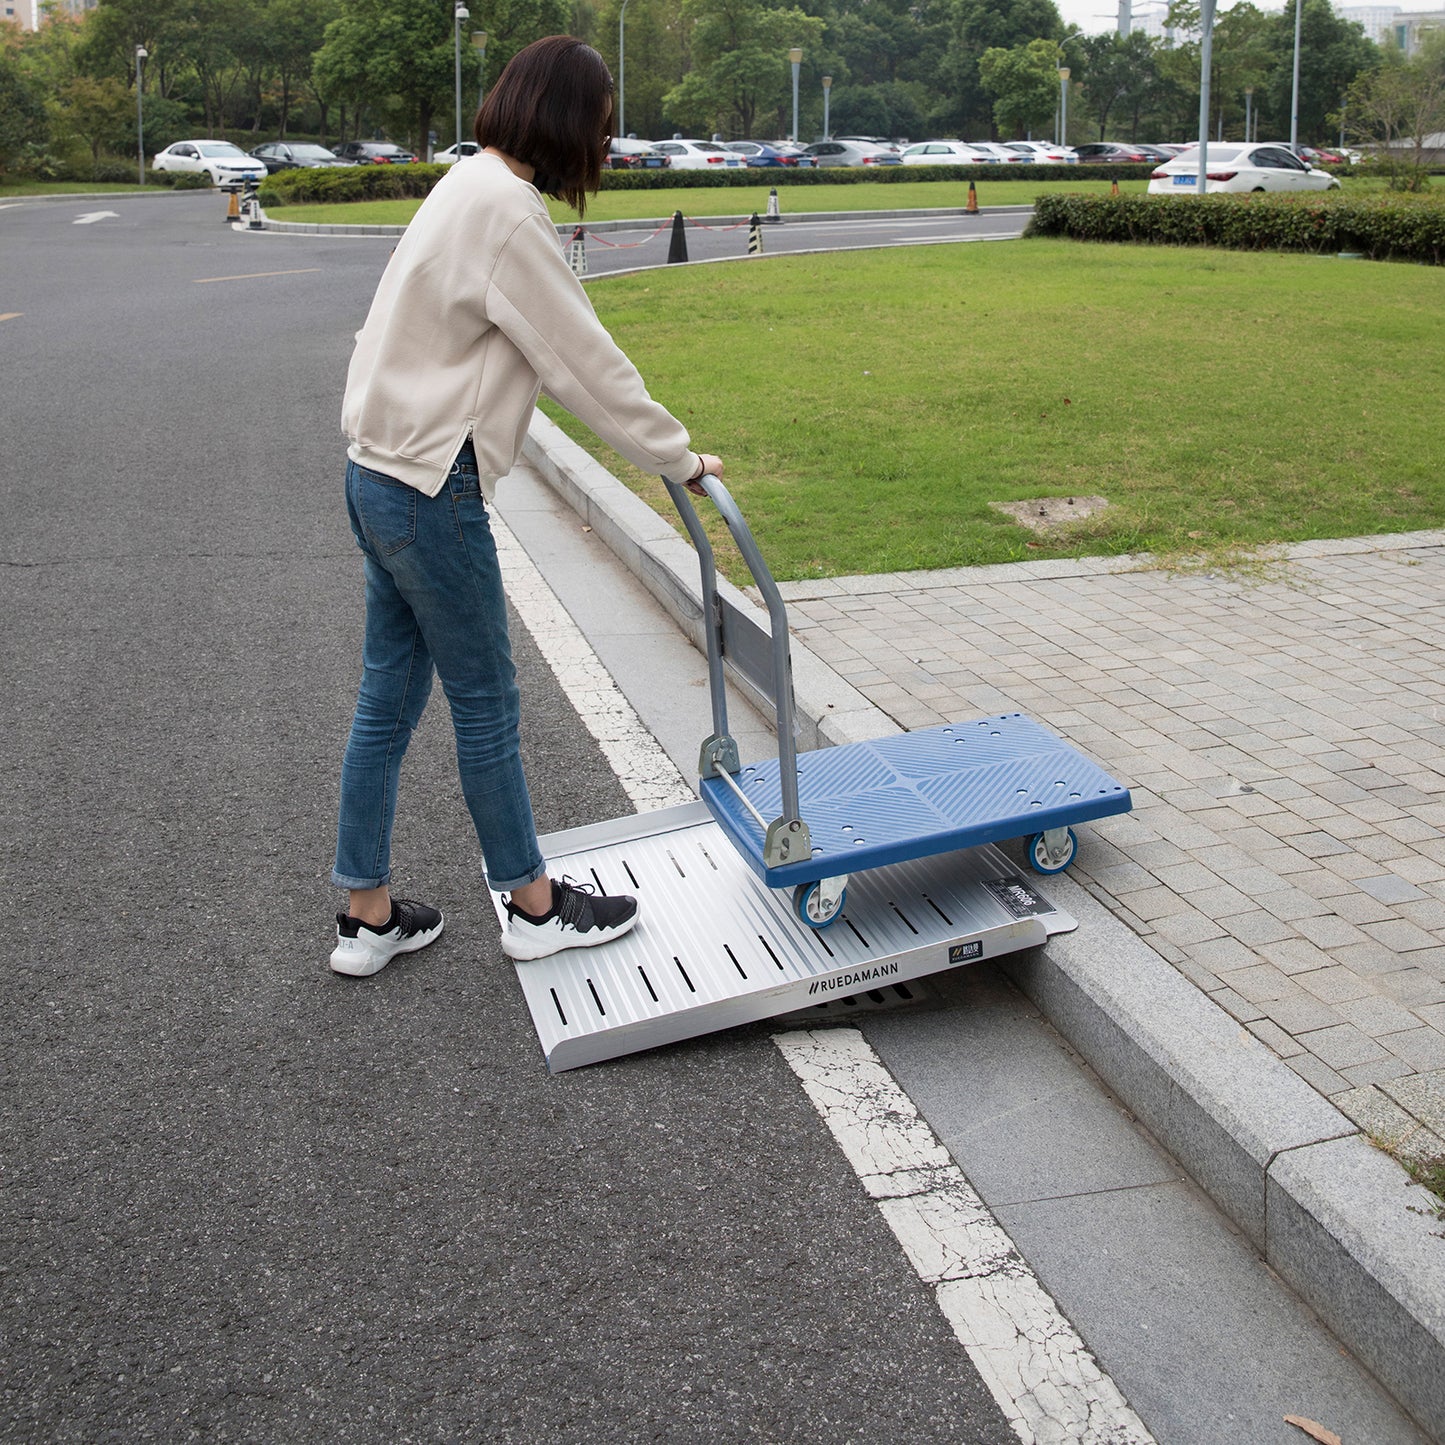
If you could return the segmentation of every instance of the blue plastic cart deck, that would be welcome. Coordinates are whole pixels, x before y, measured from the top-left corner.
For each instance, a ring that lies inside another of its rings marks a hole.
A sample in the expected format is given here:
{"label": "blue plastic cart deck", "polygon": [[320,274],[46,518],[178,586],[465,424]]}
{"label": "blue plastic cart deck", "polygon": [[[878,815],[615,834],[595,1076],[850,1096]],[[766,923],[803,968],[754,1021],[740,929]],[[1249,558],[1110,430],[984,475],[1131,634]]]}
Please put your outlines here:
{"label": "blue plastic cart deck", "polygon": [[[1057,736],[1020,713],[1010,713],[797,755],[800,812],[811,833],[812,858],[771,868],[763,862],[763,832],[731,789],[716,776],[701,780],[701,796],[736,848],[767,886],[780,888],[1025,836],[1131,810],[1129,790]],[[774,759],[743,767],[734,779],[763,818],[777,818],[783,805],[778,762]]]}

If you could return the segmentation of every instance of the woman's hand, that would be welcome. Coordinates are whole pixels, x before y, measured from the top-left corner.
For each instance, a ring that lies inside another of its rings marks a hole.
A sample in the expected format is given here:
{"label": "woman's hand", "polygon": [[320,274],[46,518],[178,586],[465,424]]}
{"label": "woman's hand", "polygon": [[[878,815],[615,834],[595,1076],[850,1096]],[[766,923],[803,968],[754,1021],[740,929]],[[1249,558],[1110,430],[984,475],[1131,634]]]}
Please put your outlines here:
{"label": "woman's hand", "polygon": [[702,464],[702,468],[698,476],[685,484],[688,490],[696,495],[705,496],[706,492],[701,482],[701,477],[707,475],[717,476],[720,480],[723,476],[724,468],[722,460],[715,455],[698,453]]}

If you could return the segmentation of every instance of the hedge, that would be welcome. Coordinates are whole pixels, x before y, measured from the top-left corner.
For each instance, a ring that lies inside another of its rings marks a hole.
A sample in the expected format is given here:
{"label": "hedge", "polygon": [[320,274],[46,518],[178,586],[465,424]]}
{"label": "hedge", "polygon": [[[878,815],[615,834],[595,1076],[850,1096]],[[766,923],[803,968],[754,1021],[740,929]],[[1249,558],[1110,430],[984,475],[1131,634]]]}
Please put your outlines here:
{"label": "hedge", "polygon": [[[603,171],[602,190],[663,190],[683,188],[718,188],[862,183],[947,182],[966,185],[968,181],[996,183],[1019,181],[1140,178],[1148,172],[1140,165],[1027,165],[837,167],[800,169],[788,167],[731,168],[720,170]],[[292,204],[423,197],[446,171],[446,166],[413,164],[327,169],[300,169],[281,172],[266,179],[260,190],[261,204],[269,209]]]}
{"label": "hedge", "polygon": [[1394,259],[1439,265],[1445,258],[1445,197],[1409,196],[1391,193],[1364,197],[1343,196],[1336,192],[1302,196],[1281,194],[1126,196],[1047,195],[1037,198],[1026,235],[1068,237],[1083,240],[1181,245],[1206,245],[1249,250],[1303,251],[1321,254],[1351,253],[1378,260]]}

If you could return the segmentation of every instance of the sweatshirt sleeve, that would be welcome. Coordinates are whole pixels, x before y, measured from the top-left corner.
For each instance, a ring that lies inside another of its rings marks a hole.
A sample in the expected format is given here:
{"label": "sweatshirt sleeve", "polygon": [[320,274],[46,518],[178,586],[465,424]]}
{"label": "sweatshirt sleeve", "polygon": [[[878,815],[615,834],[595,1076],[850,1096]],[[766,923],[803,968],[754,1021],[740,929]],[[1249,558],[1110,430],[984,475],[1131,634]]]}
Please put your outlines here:
{"label": "sweatshirt sleeve", "polygon": [[587,295],[565,259],[551,222],[537,215],[521,222],[503,245],[491,274],[486,301],[487,314],[529,361],[547,393],[639,469],[682,482],[695,473],[700,462],[681,423],[650,396],[639,373],[599,321]]}

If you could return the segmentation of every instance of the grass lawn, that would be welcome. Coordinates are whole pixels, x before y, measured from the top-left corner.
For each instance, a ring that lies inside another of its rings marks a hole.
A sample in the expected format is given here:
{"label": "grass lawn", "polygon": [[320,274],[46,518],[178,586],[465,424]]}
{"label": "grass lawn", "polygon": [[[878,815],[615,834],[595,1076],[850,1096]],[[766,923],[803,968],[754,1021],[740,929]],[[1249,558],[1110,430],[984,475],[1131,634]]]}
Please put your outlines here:
{"label": "grass lawn", "polygon": [[[0,182],[0,200],[29,196],[101,193],[138,193],[143,189],[135,183],[68,182],[51,182],[28,181],[24,182]],[[160,185],[144,187],[146,192],[157,192],[171,188]]]}
{"label": "grass lawn", "polygon": [[[661,400],[687,422],[697,445],[725,456],[729,481],[779,578],[799,578],[1146,550],[1170,555],[1445,525],[1445,477],[1433,401],[1445,387],[1445,269],[1294,256],[1030,240],[793,257],[700,268],[663,269],[590,283],[593,303]],[[989,507],[994,500],[1103,495],[1111,505],[1067,537],[1045,541]],[[659,481],[635,472],[557,408],[549,412],[666,516],[672,510]]]}

